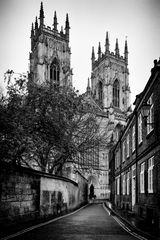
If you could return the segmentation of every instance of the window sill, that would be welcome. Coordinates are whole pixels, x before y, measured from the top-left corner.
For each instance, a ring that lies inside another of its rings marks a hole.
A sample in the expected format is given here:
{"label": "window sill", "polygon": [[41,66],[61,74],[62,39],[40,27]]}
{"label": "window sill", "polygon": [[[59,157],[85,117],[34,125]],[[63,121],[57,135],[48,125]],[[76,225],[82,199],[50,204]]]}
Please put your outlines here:
{"label": "window sill", "polygon": [[154,129],[153,129],[146,135],[146,139],[150,138],[151,135],[153,135]]}
{"label": "window sill", "polygon": [[140,146],[144,143],[143,142],[142,140],[139,144],[138,142],[138,147],[142,147]]}

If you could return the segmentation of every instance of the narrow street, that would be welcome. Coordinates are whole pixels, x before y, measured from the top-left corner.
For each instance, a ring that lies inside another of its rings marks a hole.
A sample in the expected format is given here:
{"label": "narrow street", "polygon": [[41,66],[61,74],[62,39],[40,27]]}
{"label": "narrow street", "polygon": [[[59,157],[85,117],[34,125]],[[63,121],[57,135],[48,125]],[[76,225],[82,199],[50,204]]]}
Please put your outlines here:
{"label": "narrow street", "polygon": [[[101,240],[105,239],[110,240],[134,240],[138,238],[133,236],[123,229],[111,215],[104,209],[102,204],[93,204],[86,207],[75,213],[68,216],[52,222],[48,224],[26,232],[21,235],[15,237],[12,239],[35,240],[91,240]],[[140,240],[144,238],[139,238]]]}

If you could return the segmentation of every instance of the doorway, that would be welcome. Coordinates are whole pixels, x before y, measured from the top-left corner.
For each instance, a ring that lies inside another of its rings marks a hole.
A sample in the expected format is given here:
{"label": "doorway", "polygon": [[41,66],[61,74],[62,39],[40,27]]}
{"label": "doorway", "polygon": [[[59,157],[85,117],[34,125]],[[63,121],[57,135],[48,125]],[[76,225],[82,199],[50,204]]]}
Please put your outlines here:
{"label": "doorway", "polygon": [[95,198],[94,189],[94,187],[92,183],[90,186],[89,199],[91,199]]}

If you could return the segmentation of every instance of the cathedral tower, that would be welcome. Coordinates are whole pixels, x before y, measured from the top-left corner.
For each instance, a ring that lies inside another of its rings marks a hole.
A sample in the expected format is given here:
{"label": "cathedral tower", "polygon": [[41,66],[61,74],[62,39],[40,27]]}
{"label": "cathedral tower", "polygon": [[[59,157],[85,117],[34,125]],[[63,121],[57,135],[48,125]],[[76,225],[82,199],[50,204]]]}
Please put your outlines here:
{"label": "cathedral tower", "polygon": [[31,34],[31,42],[30,65],[30,78],[35,82],[39,84],[49,83],[55,87],[58,86],[72,86],[72,71],[70,67],[70,62],[71,50],[69,46],[69,42],[70,28],[68,14],[66,15],[65,28],[63,32],[63,27],[61,27],[61,31],[58,31],[57,25],[58,27],[57,15],[54,11],[53,23],[53,27],[45,26],[44,23],[44,16],[43,3],[41,2],[39,17],[39,23],[36,16],[35,24],[32,23]]}
{"label": "cathedral tower", "polygon": [[98,48],[98,56],[96,60],[95,55],[94,48],[92,48],[91,65],[92,63],[91,83],[91,87],[92,95],[95,100],[103,110],[109,114],[112,119],[117,121],[121,120],[123,121],[129,113],[130,103],[130,92],[129,81],[128,58],[128,51],[127,40],[125,40],[124,55],[125,56],[121,56],[119,50],[118,39],[116,39],[115,48],[115,52],[110,52],[110,48],[108,32],[107,31],[105,42],[105,52],[102,54],[100,42]]}
{"label": "cathedral tower", "polygon": [[98,154],[98,166],[97,170],[94,166],[90,168],[88,172],[86,171],[84,175],[88,179],[89,187],[92,183],[94,185],[97,198],[102,199],[109,198],[110,193],[109,178],[109,158],[110,150],[119,138],[119,135],[124,125],[126,125],[126,120],[131,112],[130,103],[129,71],[128,68],[128,51],[127,40],[125,40],[124,52],[124,56],[121,56],[119,48],[118,39],[116,39],[115,47],[115,51],[113,52],[110,51],[110,46],[109,37],[107,31],[105,42],[105,50],[103,54],[101,47],[101,43],[99,41],[98,48],[97,57],[96,59],[94,46],[92,47],[91,62],[92,69],[91,76],[91,84],[88,78],[88,83],[86,91],[86,96],[93,102],[94,100],[96,107],[98,104],[99,110],[97,113],[97,120],[100,125],[100,129],[105,130],[106,138],[105,145],[101,144],[99,145]]}

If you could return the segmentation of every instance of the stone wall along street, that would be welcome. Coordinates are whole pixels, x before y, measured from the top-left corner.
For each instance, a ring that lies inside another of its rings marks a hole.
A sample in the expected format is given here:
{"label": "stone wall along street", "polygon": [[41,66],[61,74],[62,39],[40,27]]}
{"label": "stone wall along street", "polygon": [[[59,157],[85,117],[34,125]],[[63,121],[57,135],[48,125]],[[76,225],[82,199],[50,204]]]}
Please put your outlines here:
{"label": "stone wall along street", "polygon": [[87,180],[78,173],[78,183],[63,177],[58,177],[53,175],[40,172],[30,169],[22,167],[14,167],[14,168],[7,164],[1,164],[0,181],[0,223],[6,223],[9,221],[24,220],[29,219],[41,218],[44,216],[56,216],[65,212],[70,211],[79,207],[87,202]]}

